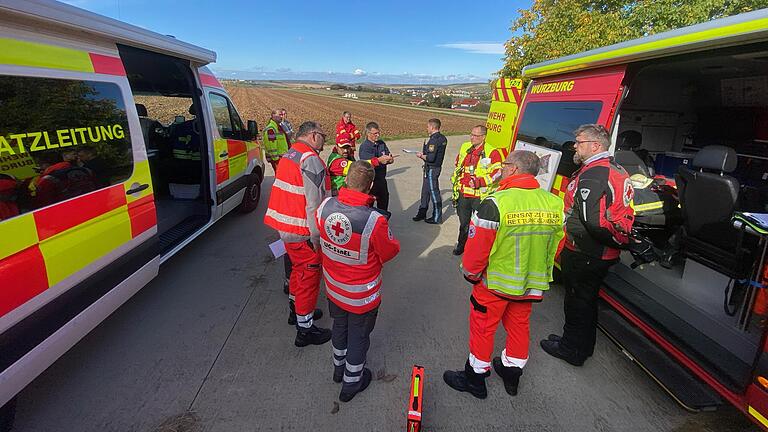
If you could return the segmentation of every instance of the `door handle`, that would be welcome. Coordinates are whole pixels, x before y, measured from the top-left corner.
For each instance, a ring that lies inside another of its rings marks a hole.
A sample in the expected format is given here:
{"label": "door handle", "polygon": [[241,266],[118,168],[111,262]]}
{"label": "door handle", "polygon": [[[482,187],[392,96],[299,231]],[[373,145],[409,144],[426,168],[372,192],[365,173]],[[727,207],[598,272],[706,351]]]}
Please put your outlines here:
{"label": "door handle", "polygon": [[134,183],[129,190],[126,191],[126,195],[129,195],[137,193],[145,190],[149,188],[149,184],[142,184]]}
{"label": "door handle", "polygon": [[219,156],[221,158],[223,158],[228,156],[228,152],[224,151],[226,152],[222,152]]}

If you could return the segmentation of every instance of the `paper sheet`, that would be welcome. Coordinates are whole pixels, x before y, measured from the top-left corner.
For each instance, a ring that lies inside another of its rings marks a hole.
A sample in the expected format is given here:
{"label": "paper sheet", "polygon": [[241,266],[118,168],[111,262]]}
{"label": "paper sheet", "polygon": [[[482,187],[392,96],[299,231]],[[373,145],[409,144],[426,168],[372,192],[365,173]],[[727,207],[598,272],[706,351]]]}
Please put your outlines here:
{"label": "paper sheet", "polygon": [[271,251],[276,259],[281,257],[282,256],[286,253],[285,245],[283,241],[282,240],[278,240],[268,245]]}

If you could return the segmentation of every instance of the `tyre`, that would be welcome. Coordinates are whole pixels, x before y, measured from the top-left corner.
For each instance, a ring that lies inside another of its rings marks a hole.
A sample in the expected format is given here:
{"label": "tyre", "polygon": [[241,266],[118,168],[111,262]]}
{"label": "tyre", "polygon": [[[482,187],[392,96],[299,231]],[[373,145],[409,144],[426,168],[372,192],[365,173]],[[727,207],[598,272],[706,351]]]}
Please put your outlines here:
{"label": "tyre", "polygon": [[259,203],[261,195],[261,190],[262,176],[259,170],[256,170],[250,175],[245,189],[245,193],[242,201],[238,209],[242,213],[249,213],[256,209]]}

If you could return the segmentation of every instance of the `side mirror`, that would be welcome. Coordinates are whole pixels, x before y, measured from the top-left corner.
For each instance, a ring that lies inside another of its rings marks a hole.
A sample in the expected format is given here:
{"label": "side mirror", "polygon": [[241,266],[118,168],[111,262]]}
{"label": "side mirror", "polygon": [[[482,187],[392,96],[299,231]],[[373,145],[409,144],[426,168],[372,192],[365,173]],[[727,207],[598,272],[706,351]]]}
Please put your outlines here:
{"label": "side mirror", "polygon": [[258,134],[258,127],[256,121],[252,120],[248,120],[247,123],[247,130],[249,138],[249,139],[253,140],[257,138]]}

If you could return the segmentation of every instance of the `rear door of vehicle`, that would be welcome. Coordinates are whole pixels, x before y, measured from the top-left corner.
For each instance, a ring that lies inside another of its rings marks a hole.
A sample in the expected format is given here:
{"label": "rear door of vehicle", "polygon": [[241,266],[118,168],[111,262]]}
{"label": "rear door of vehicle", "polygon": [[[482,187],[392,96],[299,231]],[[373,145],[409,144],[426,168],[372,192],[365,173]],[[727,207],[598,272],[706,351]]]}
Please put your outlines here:
{"label": "rear door of vehicle", "polygon": [[517,122],[514,137],[515,146],[520,142],[539,145],[562,152],[559,165],[548,169],[556,173],[551,190],[560,197],[564,196],[569,177],[577,169],[572,160],[572,153],[567,144],[565,150],[562,145],[574,139],[572,132],[581,124],[590,123],[601,124],[610,130],[614,123],[618,106],[624,91],[625,65],[594,70],[534,79],[528,86],[522,105],[520,117]]}

